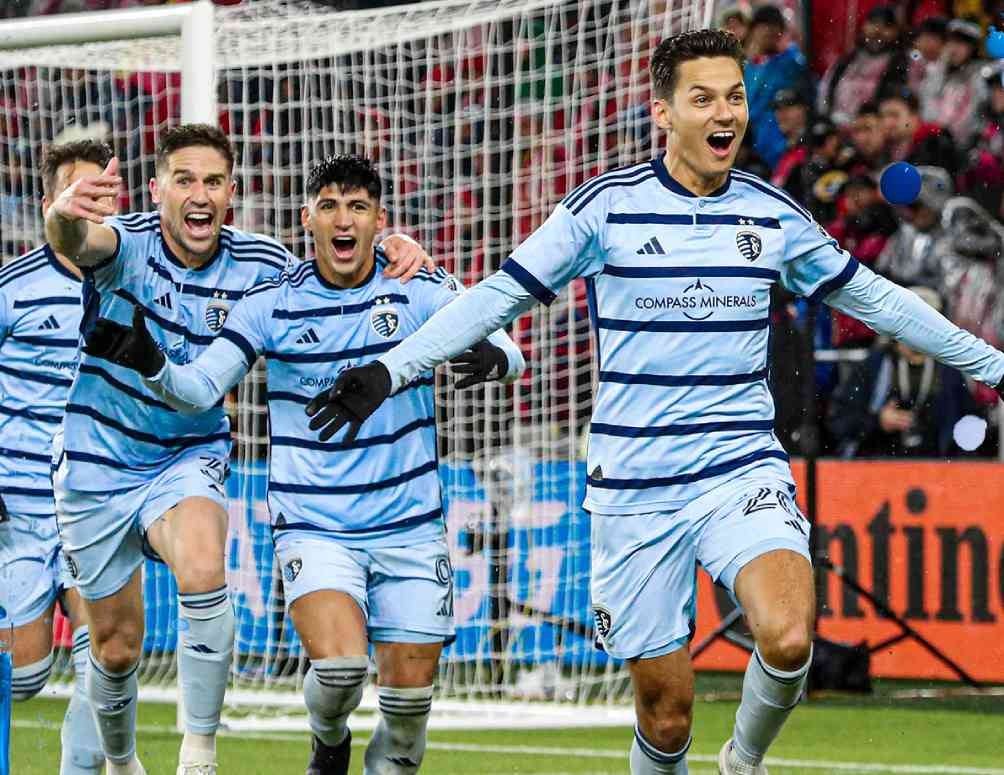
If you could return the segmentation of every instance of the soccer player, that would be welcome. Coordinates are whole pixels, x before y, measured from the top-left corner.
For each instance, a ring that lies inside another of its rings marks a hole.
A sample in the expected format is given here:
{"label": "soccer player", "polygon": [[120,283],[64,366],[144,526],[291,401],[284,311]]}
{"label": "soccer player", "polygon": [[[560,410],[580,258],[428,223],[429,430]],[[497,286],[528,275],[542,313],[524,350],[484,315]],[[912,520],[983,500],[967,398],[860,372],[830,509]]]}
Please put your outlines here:
{"label": "soccer player", "polygon": [[[442,645],[453,635],[452,573],[445,538],[437,458],[433,375],[420,373],[367,423],[368,434],[357,438],[354,426],[338,441],[314,440],[304,409],[319,378],[333,384],[331,368],[344,369],[360,359],[387,351],[457,296],[458,282],[441,270],[420,272],[409,287],[376,273],[381,251],[374,249],[374,235],[385,226],[386,212],[380,204],[381,181],[370,161],[354,156],[330,156],[315,166],[309,176],[300,220],[313,237],[316,257],[249,291],[233,309],[218,338],[188,366],[169,362],[147,330],[138,306],[131,327],[100,319],[87,337],[87,348],[142,374],[145,387],[179,412],[196,415],[214,407],[263,354],[267,361],[271,450],[269,500],[276,556],[283,570],[286,605],[312,664],[303,684],[315,745],[307,775],[345,775],[352,741],[345,720],[360,701],[367,670],[368,641],[374,643],[382,718],[365,754],[366,772],[393,775],[417,772],[422,760],[435,673]],[[490,379],[513,381],[525,368],[521,353],[503,332],[495,332],[461,360],[461,388]]]}
{"label": "soccer player", "polygon": [[[88,648],[88,628],[74,583],[62,556],[57,530],[50,472],[52,438],[61,421],[67,396],[77,365],[78,334],[81,315],[81,271],[68,259],[44,245],[0,269],[0,435],[4,439],[0,453],[0,565],[4,570],[4,583],[0,585],[0,599],[13,625],[13,700],[24,701],[36,695],[47,682],[52,667],[53,616],[57,599],[71,622],[75,683],[62,728],[61,775],[81,775],[100,772],[104,764],[84,683]],[[42,161],[43,214],[64,189],[85,175],[98,175],[112,157],[112,149],[102,142],[82,141],[49,147]]]}
{"label": "soccer player", "polygon": [[769,290],[775,282],[814,301],[822,301],[1000,391],[1004,354],[949,323],[916,296],[859,265],[791,198],[752,175],[731,168],[748,123],[741,47],[727,32],[701,30],[664,39],[651,57],[654,120],[666,134],[665,152],[653,160],[595,177],[571,193],[496,273],[434,316],[420,331],[371,363],[346,371],[311,406],[317,428],[361,423],[385,397],[539,302],[547,304],[574,277],[587,277],[601,366],[589,446],[586,509],[592,514],[592,597],[598,633],[608,654],[627,660],[635,691],[637,722],[630,760],[633,774],[685,773],[691,728],[693,673],[687,645],[692,630],[696,562],[740,601],[755,639],[732,737],[721,748],[718,770],[725,775],[764,775],[763,757],[801,694],[811,657],[815,600],[806,521],[791,501],[794,488],[787,456],[772,432],[773,407],[767,384]]}
{"label": "soccer player", "polygon": [[[229,672],[234,636],[234,616],[226,585],[224,552],[227,530],[225,487],[230,449],[230,428],[221,404],[194,418],[178,412],[152,394],[134,371],[116,366],[85,351],[70,390],[61,432],[54,439],[53,487],[64,550],[84,601],[90,626],[91,658],[86,681],[110,775],[144,772],[135,754],[136,671],[143,641],[141,566],[145,550],[160,556],[173,570],[179,589],[179,669],[187,726],[179,757],[178,775],[216,773],[215,738]],[[46,233],[54,249],[84,269],[82,330],[86,333],[99,316],[130,321],[135,304],[143,308],[167,357],[176,363],[193,360],[214,340],[234,303],[252,287],[287,268],[293,257],[274,240],[222,225],[235,193],[233,146],[216,127],[191,123],[170,130],[162,135],[150,189],[158,211],[112,218],[116,208],[106,198],[117,196],[121,183],[114,158],[99,175],[84,176],[54,199],[45,217]],[[416,245],[406,242],[402,264],[423,262]]]}

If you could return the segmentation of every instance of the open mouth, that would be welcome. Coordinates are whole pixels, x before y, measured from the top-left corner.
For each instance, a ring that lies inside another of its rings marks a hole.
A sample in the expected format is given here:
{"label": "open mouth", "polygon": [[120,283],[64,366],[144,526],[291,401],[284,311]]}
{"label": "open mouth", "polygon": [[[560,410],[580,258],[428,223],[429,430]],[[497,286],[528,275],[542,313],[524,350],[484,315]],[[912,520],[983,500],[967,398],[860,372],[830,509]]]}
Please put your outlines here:
{"label": "open mouth", "polygon": [[190,213],[185,216],[184,222],[189,234],[196,239],[207,239],[212,237],[213,228],[213,218],[211,214],[207,213]]}
{"label": "open mouth", "polygon": [[354,255],[356,243],[356,238],[349,236],[337,236],[332,239],[332,244],[336,258],[342,260],[350,260]]}
{"label": "open mouth", "polygon": [[736,132],[729,130],[722,130],[715,132],[708,136],[707,141],[714,155],[719,158],[727,158],[730,154],[734,143],[736,139]]}

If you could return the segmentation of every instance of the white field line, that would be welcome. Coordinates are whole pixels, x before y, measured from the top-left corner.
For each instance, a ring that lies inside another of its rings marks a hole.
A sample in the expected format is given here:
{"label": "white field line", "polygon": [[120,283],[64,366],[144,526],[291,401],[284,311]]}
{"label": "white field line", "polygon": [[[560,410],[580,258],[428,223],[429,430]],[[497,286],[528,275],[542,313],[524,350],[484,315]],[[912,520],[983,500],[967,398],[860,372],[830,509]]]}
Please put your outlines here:
{"label": "white field line", "polygon": [[[855,761],[847,762],[769,757],[764,762],[770,766],[825,770],[831,772],[868,773],[892,773],[898,775],[1004,775],[1004,769],[947,765],[907,764],[889,764]],[[444,751],[522,755],[556,756],[586,759],[626,760],[627,750],[576,748],[556,746],[513,746],[439,742],[429,741],[426,748]],[[288,742],[307,738],[305,734],[252,734],[221,731],[221,736]],[[55,722],[17,719],[12,722],[13,729],[38,729],[59,730],[60,724]],[[170,725],[137,725],[137,732],[153,734],[178,734],[176,728]],[[717,763],[717,755],[689,754],[688,763]],[[366,738],[353,738],[353,746],[363,746],[369,742]],[[701,775],[697,770],[693,775]]]}

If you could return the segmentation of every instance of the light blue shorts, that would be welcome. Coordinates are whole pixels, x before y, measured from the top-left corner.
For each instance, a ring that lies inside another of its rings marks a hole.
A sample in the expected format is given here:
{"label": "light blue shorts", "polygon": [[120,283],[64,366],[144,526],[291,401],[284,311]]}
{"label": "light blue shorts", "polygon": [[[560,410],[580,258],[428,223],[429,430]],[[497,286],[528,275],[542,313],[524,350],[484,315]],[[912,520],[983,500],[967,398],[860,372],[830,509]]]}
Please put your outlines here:
{"label": "light blue shorts", "polygon": [[74,586],[73,580],[63,559],[54,517],[11,514],[9,520],[0,524],[0,604],[6,611],[5,625],[19,627],[33,622],[46,613],[65,588]]}
{"label": "light blue shorts", "polygon": [[733,595],[736,576],[747,563],[770,550],[787,549],[808,557],[809,523],[794,504],[786,481],[753,478],[733,482],[704,494],[678,511],[627,515],[592,515],[591,530],[592,552],[591,593],[598,645],[617,659],[658,657],[688,645],[696,618],[696,569],[698,564]]}
{"label": "light blue shorts", "polygon": [[179,453],[169,465],[158,471],[152,471],[148,479],[138,486],[117,489],[112,471],[103,492],[71,490],[64,486],[67,462],[65,456],[57,455],[58,465],[52,476],[59,530],[67,563],[81,595],[88,600],[97,600],[112,595],[124,587],[146,556],[158,559],[145,542],[146,532],[152,524],[182,500],[191,497],[206,497],[226,508],[225,479],[229,472],[228,461],[204,454],[197,446]]}
{"label": "light blue shorts", "polygon": [[282,574],[287,609],[300,597],[319,590],[333,590],[348,594],[356,601],[366,618],[369,641],[376,642],[423,643],[452,642],[454,634],[453,597],[453,574],[445,538],[404,547],[372,548],[349,548],[333,537],[301,531],[282,532],[276,539],[275,552]]}

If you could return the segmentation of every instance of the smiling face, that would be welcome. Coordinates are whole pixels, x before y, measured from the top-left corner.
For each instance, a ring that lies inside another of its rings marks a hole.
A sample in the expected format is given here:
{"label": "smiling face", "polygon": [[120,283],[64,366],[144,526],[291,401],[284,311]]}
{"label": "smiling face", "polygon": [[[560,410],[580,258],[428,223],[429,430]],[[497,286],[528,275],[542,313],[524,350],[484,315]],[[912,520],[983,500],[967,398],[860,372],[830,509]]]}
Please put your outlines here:
{"label": "smiling face", "polygon": [[208,146],[195,145],[181,148],[170,154],[150,184],[151,196],[160,209],[162,234],[169,248],[185,264],[197,266],[209,260],[217,250],[220,233],[233,198],[236,185],[232,178],[228,162],[218,150]]}
{"label": "smiling face", "polygon": [[348,188],[332,183],[325,186],[301,208],[301,222],[305,229],[313,235],[318,268],[323,278],[334,285],[344,288],[355,287],[365,280],[372,269],[374,261],[373,246],[375,235],[386,226],[386,209],[363,188]]}
{"label": "smiling face", "polygon": [[706,194],[723,184],[734,162],[748,123],[748,110],[741,69],[733,58],[723,57],[703,57],[682,62],[679,66],[675,88],[668,99],[654,99],[652,105],[656,124],[667,133],[666,167],[676,179],[698,194]]}

